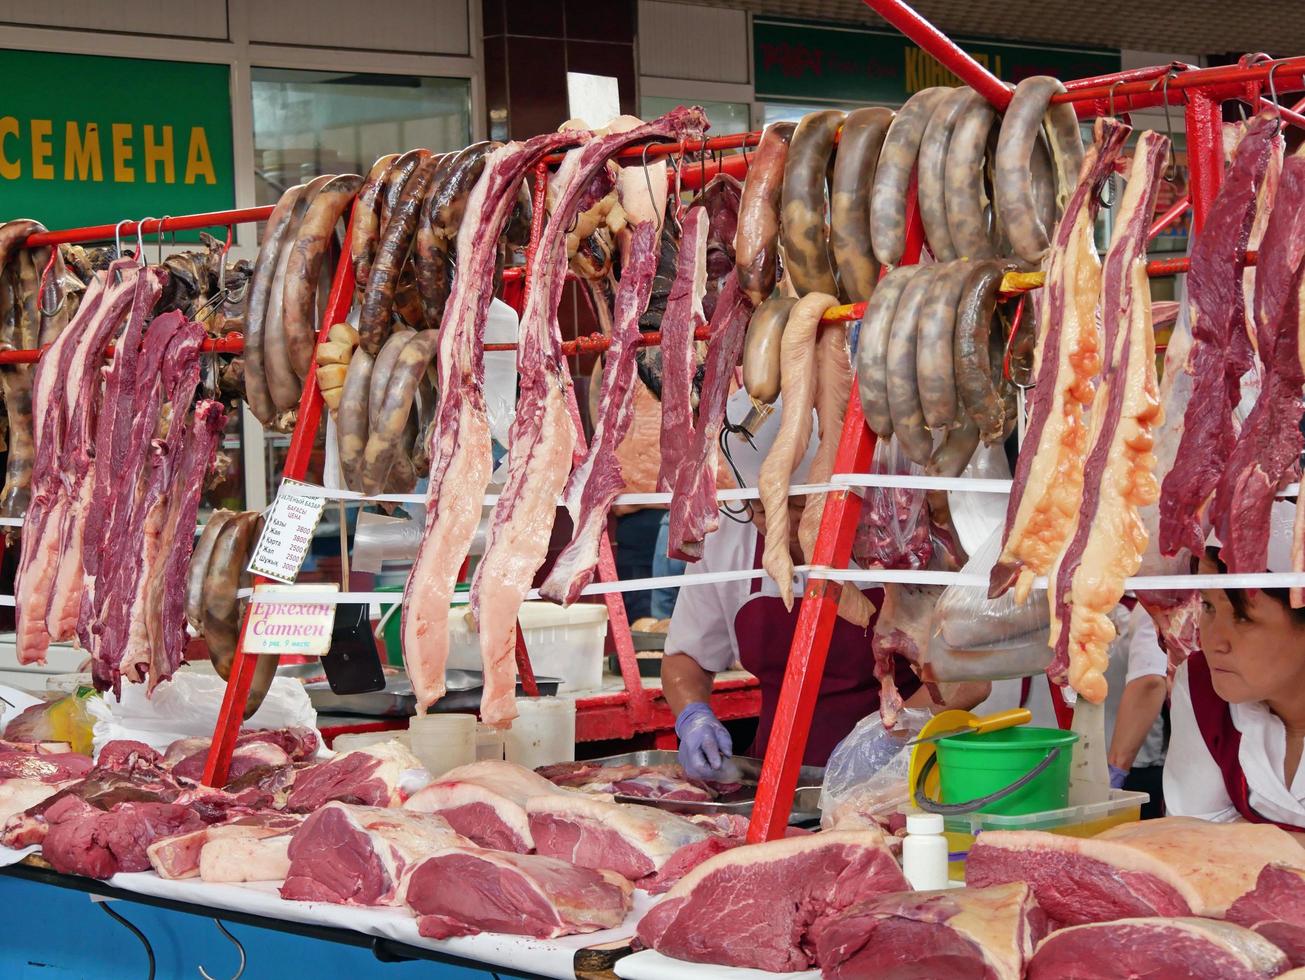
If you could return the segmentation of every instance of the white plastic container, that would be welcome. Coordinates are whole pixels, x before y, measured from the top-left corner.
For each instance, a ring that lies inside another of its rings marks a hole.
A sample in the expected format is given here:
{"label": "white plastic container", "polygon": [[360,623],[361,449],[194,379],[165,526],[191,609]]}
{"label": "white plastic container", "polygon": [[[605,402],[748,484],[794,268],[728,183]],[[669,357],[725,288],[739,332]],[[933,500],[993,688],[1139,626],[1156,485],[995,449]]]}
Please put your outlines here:
{"label": "white plastic container", "polygon": [[459,766],[471,763],[476,760],[476,719],[474,715],[462,713],[436,713],[410,718],[408,731],[411,751],[434,778]]}
{"label": "white plastic container", "polygon": [[517,703],[519,716],[504,734],[506,760],[531,769],[542,765],[575,760],[575,702],[571,698],[539,698],[518,698]]}
{"label": "white plastic container", "polygon": [[902,846],[902,871],[914,890],[920,891],[948,888],[948,843],[943,835],[944,821],[942,815],[929,813],[907,814],[906,824],[907,834]]}
{"label": "white plastic container", "polygon": [[476,761],[489,760],[503,760],[505,756],[505,737],[503,731],[479,722],[476,727]]}
{"label": "white plastic container", "polygon": [[[560,678],[559,693],[598,690],[602,683],[605,638],[607,634],[607,610],[604,604],[578,603],[568,608],[542,601],[524,603],[518,616],[535,676]],[[482,670],[478,633],[471,622],[469,613],[455,611],[449,620],[450,640],[449,668]]]}

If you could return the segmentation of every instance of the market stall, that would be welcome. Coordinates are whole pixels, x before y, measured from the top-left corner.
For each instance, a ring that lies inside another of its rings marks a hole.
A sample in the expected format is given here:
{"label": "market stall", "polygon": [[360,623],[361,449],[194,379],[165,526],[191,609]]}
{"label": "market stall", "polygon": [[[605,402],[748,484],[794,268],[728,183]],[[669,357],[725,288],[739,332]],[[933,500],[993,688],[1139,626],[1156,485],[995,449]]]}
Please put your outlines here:
{"label": "market stall", "polygon": [[[712,138],[698,108],[436,154],[420,148],[381,157],[366,175],[326,175],[289,189],[275,206],[51,232],[22,219],[0,223],[0,361],[10,450],[0,517],[18,548],[16,657],[28,664],[67,640],[88,653],[96,695],[28,705],[14,692],[0,713],[0,864],[7,879],[362,947],[384,962],[412,958],[531,976],[1077,976],[1275,977],[1305,965],[1305,846],[1281,752],[1249,765],[1251,710],[1271,734],[1295,716],[1276,665],[1245,678],[1219,660],[1247,622],[1273,622],[1289,638],[1305,584],[1305,498],[1300,497],[1305,158],[1285,149],[1304,119],[1277,94],[1305,86],[1305,59],[1251,55],[1224,69],[1169,65],[1065,83],[1038,75],[1009,87],[898,0],[866,1],[957,76],[956,87],[922,89],[900,109],[822,110],[758,133]],[[712,670],[696,714],[719,722],[761,715],[760,760],[716,742],[702,761],[651,750],[577,761],[577,743],[622,741],[632,750],[674,749],[679,693],[641,673],[622,592],[768,581],[777,593],[753,640],[792,648],[753,675]],[[1185,795],[1218,802],[1139,822],[1144,796],[1111,786],[1101,708],[1120,604],[1137,602],[1156,625],[1192,745]],[[712,568],[675,579],[618,579],[607,524],[619,504],[668,507],[670,555],[699,563],[725,518],[759,526],[755,567]],[[550,697],[526,635],[529,602],[602,605],[620,684]],[[228,411],[243,404],[268,431],[291,432],[281,491],[266,513],[218,510],[195,526]],[[385,521],[401,510],[413,532],[404,593],[354,589],[345,505]],[[1047,676],[1063,730],[1032,727],[1027,710],[978,717],[948,700],[961,685]],[[656,492],[628,493],[617,453],[632,425],[635,378],[658,389],[660,458]],[[221,242],[150,265],[144,235],[266,221],[257,261],[234,267]],[[1174,134],[1132,128],[1127,113],[1155,105],[1185,113],[1191,195],[1156,214]],[[878,710],[847,722],[813,768],[803,758],[831,716],[853,650]],[[295,582],[325,510],[340,513],[340,580]],[[317,714],[309,690],[400,703],[399,716],[361,723]],[[558,307],[568,279],[580,284],[603,331],[564,342]],[[1190,255],[1148,262],[1147,242],[1190,208]],[[374,642],[392,605],[405,671],[382,670]],[[1188,274],[1184,311],[1152,303],[1150,278]],[[482,669],[460,688],[449,657],[463,624]],[[586,413],[576,397],[579,354],[604,355]],[[757,477],[745,481],[732,454],[744,441],[760,457]],[[189,638],[201,637],[215,673],[185,667]],[[485,354],[513,354],[514,372],[496,388]],[[500,306],[516,316],[510,341],[487,338]],[[741,424],[727,405],[747,397],[753,413]],[[321,483],[309,463],[325,429]],[[67,248],[114,239],[112,251]]]}

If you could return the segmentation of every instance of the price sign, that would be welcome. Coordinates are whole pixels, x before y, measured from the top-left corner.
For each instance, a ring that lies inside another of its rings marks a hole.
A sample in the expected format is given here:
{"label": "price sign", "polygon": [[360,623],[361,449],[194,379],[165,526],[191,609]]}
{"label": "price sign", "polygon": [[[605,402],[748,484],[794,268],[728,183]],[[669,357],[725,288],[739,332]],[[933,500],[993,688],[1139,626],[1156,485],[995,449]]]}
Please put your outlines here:
{"label": "price sign", "polygon": [[[335,606],[330,603],[302,603],[278,601],[252,603],[242,649],[248,653],[259,654],[324,656],[330,650],[335,616]],[[307,583],[289,588],[311,591],[334,591],[337,587],[330,583]],[[260,585],[255,588],[255,593],[269,589],[286,590],[286,586]]]}
{"label": "price sign", "polygon": [[262,533],[248,567],[249,572],[284,583],[294,583],[310,547],[313,534],[325,508],[326,500],[320,497],[303,494],[300,489],[311,489],[311,485],[290,479],[283,479],[276,498],[267,515]]}

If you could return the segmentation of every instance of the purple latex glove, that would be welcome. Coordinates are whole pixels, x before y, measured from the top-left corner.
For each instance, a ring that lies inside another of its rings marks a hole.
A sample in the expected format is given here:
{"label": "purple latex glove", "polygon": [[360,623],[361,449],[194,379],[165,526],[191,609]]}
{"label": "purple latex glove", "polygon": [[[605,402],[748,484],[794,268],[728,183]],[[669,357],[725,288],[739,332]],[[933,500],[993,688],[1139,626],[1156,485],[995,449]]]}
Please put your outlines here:
{"label": "purple latex glove", "polygon": [[1122,789],[1125,782],[1129,775],[1129,771],[1113,765],[1108,765],[1109,773],[1109,782],[1112,789]]}
{"label": "purple latex glove", "polygon": [[719,779],[723,763],[733,752],[730,734],[716,717],[707,703],[694,702],[686,706],[676,719],[675,730],[680,742],[678,752],[679,761],[688,776],[701,780]]}

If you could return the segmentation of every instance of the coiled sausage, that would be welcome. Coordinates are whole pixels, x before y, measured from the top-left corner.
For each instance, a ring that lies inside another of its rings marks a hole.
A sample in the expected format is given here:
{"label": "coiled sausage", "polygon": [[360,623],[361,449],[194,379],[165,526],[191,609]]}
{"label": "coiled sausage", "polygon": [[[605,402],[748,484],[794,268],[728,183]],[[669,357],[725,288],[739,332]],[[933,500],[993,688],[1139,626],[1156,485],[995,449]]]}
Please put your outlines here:
{"label": "coiled sausage", "polygon": [[756,309],[773,293],[777,279],[781,200],[786,159],[795,124],[790,122],[778,122],[766,128],[750,162],[742,193],[735,239],[735,261],[739,284]]}
{"label": "coiled sausage", "polygon": [[937,87],[921,90],[909,99],[897,113],[885,139],[879,160],[871,196],[871,231],[874,254],[882,265],[894,266],[900,262],[905,246],[906,214],[906,195],[924,132],[938,102],[950,89]]}
{"label": "coiled sausage", "polygon": [[811,292],[838,293],[838,288],[831,260],[829,230],[827,222],[828,200],[826,180],[838,130],[845,117],[840,110],[824,110],[806,115],[794,131],[785,162],[782,196],[782,219],[780,231],[788,273],[799,296]]}
{"label": "coiled sausage", "polygon": [[840,134],[831,187],[830,239],[842,291],[852,303],[869,300],[878,281],[880,269],[871,247],[870,198],[880,153],[893,117],[892,111],[883,107],[860,108],[848,114]]}

